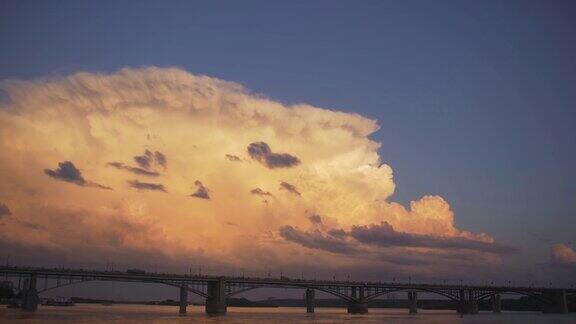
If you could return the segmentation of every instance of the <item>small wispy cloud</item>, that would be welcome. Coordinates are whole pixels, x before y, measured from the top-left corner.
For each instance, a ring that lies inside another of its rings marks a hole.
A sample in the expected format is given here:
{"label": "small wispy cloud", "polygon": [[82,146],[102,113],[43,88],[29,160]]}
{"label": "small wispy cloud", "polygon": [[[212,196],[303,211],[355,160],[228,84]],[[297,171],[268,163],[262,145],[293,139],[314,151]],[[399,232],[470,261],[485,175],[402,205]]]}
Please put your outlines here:
{"label": "small wispy cloud", "polygon": [[152,183],[142,182],[138,180],[130,180],[128,182],[131,187],[140,190],[158,191],[167,192],[163,184],[157,183]]}
{"label": "small wispy cloud", "polygon": [[8,216],[12,214],[11,211],[6,204],[2,203],[0,203],[0,218],[2,218],[4,216]]}
{"label": "small wispy cloud", "polygon": [[235,155],[227,154],[225,156],[228,160],[233,162],[237,162],[241,161],[241,158]]}
{"label": "small wispy cloud", "polygon": [[194,197],[198,198],[210,200],[209,189],[204,186],[201,181],[197,180],[194,183],[197,188],[195,192],[189,196]]}
{"label": "small wispy cloud", "polygon": [[272,194],[270,192],[262,190],[261,188],[255,188],[250,191],[251,194],[259,196],[272,196]]}
{"label": "small wispy cloud", "polygon": [[283,190],[287,191],[296,195],[301,196],[301,193],[297,190],[295,186],[289,183],[282,181],[280,184],[280,189]]}
{"label": "small wispy cloud", "polygon": [[54,169],[44,169],[44,173],[50,177],[54,179],[71,183],[81,186],[90,187],[96,187],[102,189],[111,190],[112,188],[90,181],[86,180],[82,175],[81,171],[70,161],[64,161],[58,163],[58,168]]}
{"label": "small wispy cloud", "polygon": [[159,173],[155,171],[151,171],[138,167],[134,167],[123,164],[125,163],[117,162],[110,162],[106,165],[116,168],[116,169],[125,170],[132,173],[139,175],[149,176],[156,177],[160,175]]}
{"label": "small wispy cloud", "polygon": [[261,163],[268,168],[272,169],[277,168],[287,168],[295,166],[300,164],[300,160],[296,157],[292,155],[285,153],[273,153],[270,148],[268,144],[264,142],[254,142],[249,145],[247,149],[248,153],[252,159],[256,160]]}

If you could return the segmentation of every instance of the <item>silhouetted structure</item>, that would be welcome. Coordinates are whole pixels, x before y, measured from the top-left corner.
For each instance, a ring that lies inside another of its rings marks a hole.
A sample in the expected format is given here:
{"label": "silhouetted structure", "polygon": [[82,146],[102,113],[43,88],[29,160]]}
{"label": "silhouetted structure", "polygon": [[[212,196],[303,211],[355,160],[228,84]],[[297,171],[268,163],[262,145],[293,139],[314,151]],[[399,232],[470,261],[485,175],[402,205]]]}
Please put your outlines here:
{"label": "silhouetted structure", "polygon": [[[305,301],[307,312],[314,312],[315,302],[315,289],[335,296],[347,302],[347,312],[354,314],[364,314],[368,312],[368,302],[386,294],[398,292],[407,292],[409,313],[416,313],[418,305],[417,293],[422,292],[440,295],[457,303],[457,311],[463,314],[477,314],[480,302],[489,301],[495,314],[501,311],[501,294],[512,293],[528,296],[542,305],[542,311],[549,313],[568,313],[567,298],[576,296],[576,289],[570,288],[493,286],[483,285],[455,285],[414,283],[339,281],[292,279],[286,277],[274,278],[255,278],[149,273],[142,271],[101,271],[77,269],[55,269],[0,266],[0,276],[18,277],[18,288],[22,293],[21,309],[27,311],[36,311],[38,303],[38,294],[59,287],[89,281],[149,282],[168,285],[180,288],[179,314],[186,314],[188,294],[190,292],[206,298],[206,313],[214,315],[222,315],[226,313],[226,299],[237,294],[262,287],[291,288],[305,289]],[[44,283],[43,289],[37,291],[37,282],[39,278]],[[49,286],[49,282],[55,282],[55,285]]]}

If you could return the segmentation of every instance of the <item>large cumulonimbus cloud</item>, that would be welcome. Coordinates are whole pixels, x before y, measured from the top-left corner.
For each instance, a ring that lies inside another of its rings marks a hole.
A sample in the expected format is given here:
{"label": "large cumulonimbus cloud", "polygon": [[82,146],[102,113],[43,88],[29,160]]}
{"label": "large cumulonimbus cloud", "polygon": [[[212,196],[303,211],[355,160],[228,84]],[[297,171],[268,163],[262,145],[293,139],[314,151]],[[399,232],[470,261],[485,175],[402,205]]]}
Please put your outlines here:
{"label": "large cumulonimbus cloud", "polygon": [[[449,203],[440,196],[425,196],[412,202],[409,208],[389,200],[395,189],[392,168],[381,161],[379,153],[380,144],[369,138],[378,128],[377,122],[359,115],[299,104],[288,106],[248,91],[238,84],[204,76],[198,76],[179,69],[125,69],[112,74],[84,73],[26,81],[3,81],[0,86],[6,97],[0,104],[0,152],[0,201],[9,206],[16,217],[3,217],[0,238],[4,246],[39,246],[83,259],[120,256],[157,254],[176,261],[199,255],[205,261],[237,267],[260,268],[275,264],[296,269],[303,265],[331,266],[378,267],[378,262],[384,262],[390,271],[418,271],[417,265],[426,263],[445,273],[474,261],[480,254],[487,265],[498,263],[500,253],[509,252],[486,234],[457,229]],[[90,186],[115,190],[88,190]],[[71,222],[75,224],[74,231],[66,230]],[[34,224],[34,231],[22,224]],[[263,204],[260,197],[270,198]]]}

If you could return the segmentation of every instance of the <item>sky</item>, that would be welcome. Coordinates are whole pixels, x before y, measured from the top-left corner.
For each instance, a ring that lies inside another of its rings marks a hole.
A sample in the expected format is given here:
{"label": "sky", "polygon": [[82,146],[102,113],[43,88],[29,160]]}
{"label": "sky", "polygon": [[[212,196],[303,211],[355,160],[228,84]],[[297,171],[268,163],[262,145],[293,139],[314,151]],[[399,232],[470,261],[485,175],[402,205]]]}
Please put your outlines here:
{"label": "sky", "polygon": [[320,1],[268,2],[181,1],[161,2],[4,1],[0,1],[0,178],[0,231],[1,257],[17,263],[104,266],[105,262],[127,267],[188,269],[192,263],[214,273],[236,271],[305,273],[328,277],[335,273],[377,280],[408,273],[423,279],[450,278],[569,282],[576,269],[576,180],[576,90],[576,6],[572,1],[445,2],[407,1]]}

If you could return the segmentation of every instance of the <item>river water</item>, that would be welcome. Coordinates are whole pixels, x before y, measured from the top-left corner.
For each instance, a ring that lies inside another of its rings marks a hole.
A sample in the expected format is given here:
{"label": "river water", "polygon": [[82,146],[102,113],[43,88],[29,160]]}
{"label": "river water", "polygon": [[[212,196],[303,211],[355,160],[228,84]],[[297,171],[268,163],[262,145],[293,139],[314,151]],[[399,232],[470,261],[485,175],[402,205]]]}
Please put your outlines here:
{"label": "river water", "polygon": [[78,304],[72,307],[40,306],[36,313],[25,313],[17,309],[9,309],[2,305],[0,309],[0,323],[331,323],[427,323],[449,324],[454,323],[550,323],[558,324],[569,323],[576,323],[576,313],[566,314],[544,314],[537,312],[504,312],[500,314],[493,314],[489,312],[481,312],[475,315],[466,315],[462,318],[453,311],[419,310],[419,314],[409,315],[405,309],[370,309],[370,313],[365,315],[348,315],[345,308],[316,308],[315,314],[307,314],[304,308],[292,307],[268,308],[242,308],[228,307],[228,313],[224,316],[212,317],[205,315],[203,306],[189,306],[187,315],[183,317],[178,316],[178,307],[169,306],[129,305],[114,305],[108,306],[92,304]]}

